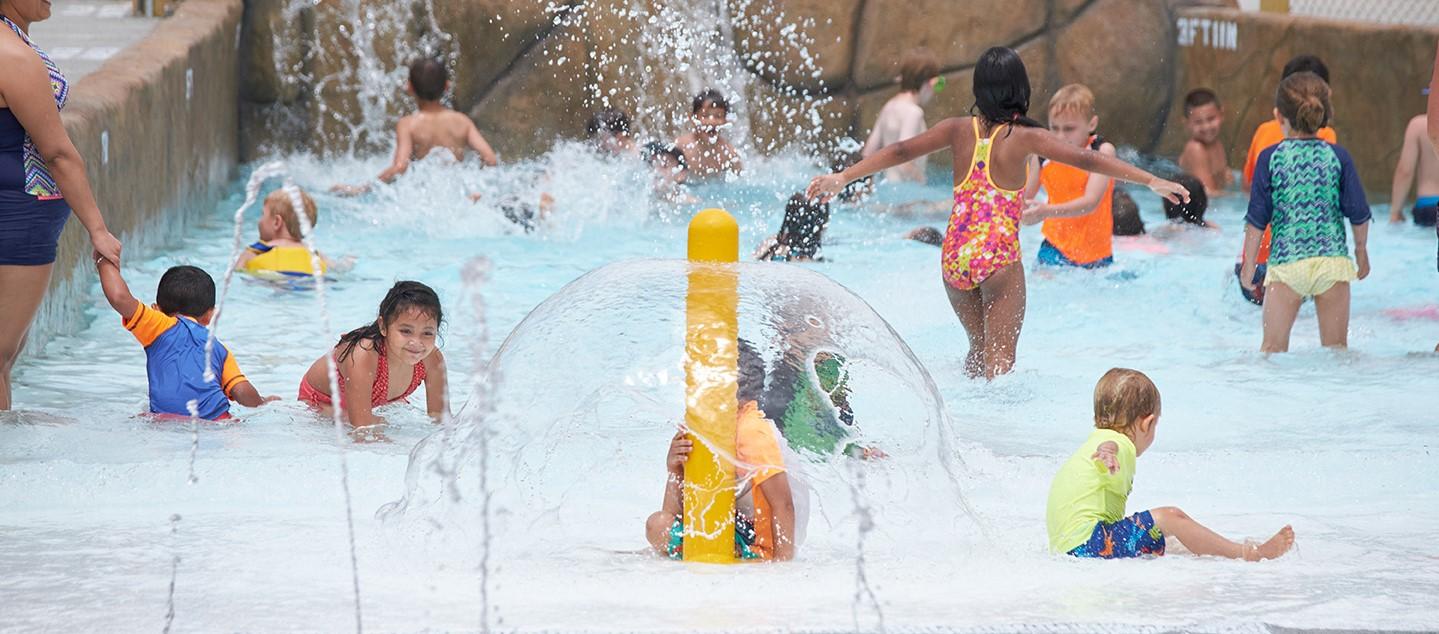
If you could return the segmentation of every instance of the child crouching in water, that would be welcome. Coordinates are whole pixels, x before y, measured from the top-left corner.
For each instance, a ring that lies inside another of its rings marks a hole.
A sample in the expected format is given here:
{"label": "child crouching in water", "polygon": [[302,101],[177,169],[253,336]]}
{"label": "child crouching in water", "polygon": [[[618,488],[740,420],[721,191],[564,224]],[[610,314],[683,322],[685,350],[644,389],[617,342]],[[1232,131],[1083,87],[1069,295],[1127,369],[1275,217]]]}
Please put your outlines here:
{"label": "child crouching in water", "polygon": [[1131,369],[1112,368],[1099,380],[1094,393],[1094,421],[1096,429],[1082,446],[1064,463],[1054,480],[1049,493],[1046,516],[1051,551],[1079,557],[1112,559],[1165,554],[1165,535],[1175,537],[1184,548],[1197,555],[1211,555],[1253,561],[1276,558],[1288,551],[1294,543],[1294,531],[1287,525],[1263,544],[1232,542],[1195,521],[1177,507],[1160,507],[1125,517],[1127,498],[1132,489],[1137,460],[1153,443],[1162,406],[1158,389],[1145,374]]}
{"label": "child crouching in water", "polygon": [[[738,345],[737,434],[734,459],[737,491],[735,506],[735,552],[738,559],[787,561],[795,557],[795,509],[792,491],[784,468],[777,427],[760,410],[758,402],[764,390],[765,375],[762,359],[748,342],[741,340]],[[685,466],[694,446],[686,431],[682,430],[673,437],[666,460],[667,477],[661,510],[650,515],[646,522],[646,538],[655,552],[672,559],[683,559],[684,531],[683,487]]]}
{"label": "child crouching in water", "polygon": [[[404,401],[423,383],[426,389],[427,411],[432,418],[440,419],[448,410],[446,389],[447,373],[443,356],[437,347],[437,331],[443,320],[439,298],[431,288],[419,282],[401,280],[392,287],[381,302],[376,321],[341,336],[333,352],[338,373],[339,401],[342,414],[354,428],[384,423],[374,413],[373,408]],[[334,399],[330,386],[327,355],[314,362],[301,381],[298,398],[330,414]]]}
{"label": "child crouching in water", "polygon": [[[1287,138],[1259,154],[1246,219],[1244,250],[1240,274],[1241,287],[1253,291],[1256,286],[1255,273],[1265,227],[1272,231],[1263,305],[1263,352],[1287,352],[1293,324],[1304,298],[1314,298],[1322,346],[1346,348],[1350,306],[1350,281],[1367,277],[1370,267],[1366,244],[1371,214],[1359,176],[1347,149],[1318,137],[1331,115],[1329,85],[1315,73],[1302,72],[1285,77],[1277,91],[1275,114],[1281,121]],[[1346,218],[1352,226],[1355,258],[1350,260],[1344,224]]]}

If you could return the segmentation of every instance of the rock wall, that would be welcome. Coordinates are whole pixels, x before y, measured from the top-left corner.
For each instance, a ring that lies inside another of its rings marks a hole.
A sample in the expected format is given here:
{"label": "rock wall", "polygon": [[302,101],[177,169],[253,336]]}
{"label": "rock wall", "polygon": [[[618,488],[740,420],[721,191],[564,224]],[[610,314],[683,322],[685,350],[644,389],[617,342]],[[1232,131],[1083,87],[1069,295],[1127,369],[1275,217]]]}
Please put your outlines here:
{"label": "rock wall", "polygon": [[1427,109],[1421,90],[1429,84],[1439,30],[1377,25],[1273,14],[1214,9],[1191,9],[1179,12],[1192,34],[1179,49],[1177,102],[1158,151],[1176,156],[1186,138],[1179,101],[1190,88],[1207,87],[1216,91],[1224,105],[1226,115],[1221,135],[1229,153],[1231,166],[1242,167],[1252,133],[1260,123],[1272,118],[1273,100],[1282,67],[1293,55],[1316,54],[1329,66],[1333,91],[1334,125],[1341,144],[1351,151],[1372,201],[1386,199],[1408,120]]}
{"label": "rock wall", "polygon": [[[236,52],[243,5],[241,0],[186,0],[143,41],[118,53],[99,69],[74,85],[62,118],[70,138],[86,161],[88,177],[110,230],[124,241],[125,253],[132,256],[180,231],[193,209],[209,209],[234,174],[238,159],[238,89]],[[30,336],[32,350],[55,334],[79,329],[86,302],[81,300],[95,281],[88,237],[81,224],[71,218],[62,235],[52,284]],[[136,289],[142,294],[154,289]]]}
{"label": "rock wall", "polygon": [[[1427,81],[1436,41],[1435,30],[1336,22],[1268,13],[1239,12],[1229,0],[730,0],[719,4],[706,0],[328,0],[248,0],[245,34],[243,128],[247,158],[267,149],[285,150],[386,152],[390,124],[410,103],[402,94],[404,62],[420,50],[446,58],[454,72],[452,103],[470,113],[506,160],[542,153],[557,137],[581,137],[588,113],[607,104],[638,114],[650,133],[661,136],[680,130],[696,80],[681,68],[694,53],[677,39],[700,37],[704,30],[675,34],[665,22],[689,20],[696,7],[726,7],[732,36],[733,73],[743,76],[736,111],[760,151],[848,136],[863,139],[883,103],[897,91],[898,60],[911,47],[926,46],[938,55],[948,86],[927,109],[932,122],[969,111],[973,63],[988,46],[1009,45],[1025,58],[1034,90],[1030,115],[1043,120],[1048,98],[1064,83],[1083,82],[1096,94],[1101,131],[1117,144],[1174,157],[1184,141],[1181,100],[1192,86],[1216,88],[1228,112],[1223,134],[1235,166],[1241,165],[1250,133],[1268,115],[1278,72],[1289,56],[1308,51],[1326,58],[1334,74],[1336,129],[1357,160],[1370,191],[1385,192],[1407,119],[1426,107],[1418,91]],[[371,41],[336,34],[345,17],[378,16]],[[353,87],[367,82],[372,103],[377,93],[394,97],[366,110]],[[355,68],[368,46],[370,64],[388,68],[389,75]]]}
{"label": "rock wall", "polygon": [[[894,93],[899,58],[911,47],[923,45],[939,54],[949,87],[929,110],[934,119],[966,112],[971,104],[970,71],[980,52],[994,44],[1015,47],[1026,58],[1035,90],[1032,113],[1041,117],[1049,95],[1062,84],[1079,81],[1094,88],[1106,136],[1146,151],[1158,145],[1174,99],[1175,10],[1199,4],[1233,4],[1230,0],[732,0],[726,3],[740,72],[753,76],[740,98],[756,104],[744,112],[756,147],[775,150],[793,141],[864,135],[882,103]],[[540,153],[558,136],[579,137],[588,113],[603,105],[658,114],[651,128],[675,129],[693,88],[665,55],[653,54],[656,27],[649,17],[674,15],[677,8],[701,3],[658,0],[421,0],[382,26],[389,40],[358,44],[372,47],[372,58],[387,58],[410,43],[428,39],[432,45],[408,48],[447,58],[454,72],[452,104],[472,115],[502,155],[511,159]],[[360,126],[361,108],[331,80],[329,66],[352,67],[360,57],[354,37],[335,37],[344,16],[363,16],[371,4],[406,5],[405,0],[323,0],[295,9],[294,0],[248,0],[245,34],[243,127],[247,159],[271,150],[384,151],[390,143],[384,132]],[[387,105],[394,117],[407,107],[406,99],[394,99]],[[277,52],[274,37],[298,43]],[[404,77],[391,73],[387,78],[398,92]],[[358,79],[347,71],[333,76]]]}

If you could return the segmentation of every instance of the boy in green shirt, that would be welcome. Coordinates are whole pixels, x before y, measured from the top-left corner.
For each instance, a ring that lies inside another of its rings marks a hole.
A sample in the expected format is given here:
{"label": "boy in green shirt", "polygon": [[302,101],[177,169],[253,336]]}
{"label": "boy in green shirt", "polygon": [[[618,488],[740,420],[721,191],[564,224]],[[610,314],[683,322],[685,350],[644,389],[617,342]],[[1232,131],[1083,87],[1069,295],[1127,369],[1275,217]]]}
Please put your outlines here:
{"label": "boy in green shirt", "polygon": [[1051,485],[1046,516],[1051,550],[1079,557],[1112,559],[1165,554],[1165,535],[1173,535],[1190,553],[1256,561],[1280,557],[1292,547],[1295,533],[1287,524],[1264,544],[1231,541],[1196,522],[1177,507],[1160,507],[1125,517],[1125,504],[1132,487],[1137,458],[1153,444],[1161,407],[1159,390],[1146,375],[1133,369],[1113,368],[1100,379],[1094,391],[1095,432],[1063,465]]}

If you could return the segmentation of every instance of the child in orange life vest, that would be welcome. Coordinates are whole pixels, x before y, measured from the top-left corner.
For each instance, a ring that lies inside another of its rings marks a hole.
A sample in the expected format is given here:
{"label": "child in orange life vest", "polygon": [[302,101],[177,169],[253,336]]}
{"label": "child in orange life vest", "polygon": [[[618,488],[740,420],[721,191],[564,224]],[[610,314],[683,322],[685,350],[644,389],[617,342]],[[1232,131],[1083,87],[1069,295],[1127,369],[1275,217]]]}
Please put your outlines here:
{"label": "child in orange life vest", "polygon": [[[269,273],[295,277],[306,277],[315,275],[314,261],[308,249],[300,240],[302,233],[301,224],[290,193],[283,188],[270,193],[264,200],[258,226],[259,240],[241,253],[235,269],[253,274]],[[302,190],[298,190],[298,194],[312,231],[318,220],[317,207],[313,199]],[[329,268],[342,264],[331,262],[321,256],[319,272],[327,272]]]}
{"label": "child in orange life vest", "polygon": [[[1032,203],[1023,213],[1022,222],[1028,226],[1043,221],[1042,231],[1045,238],[1039,250],[1038,260],[1041,265],[1099,268],[1112,264],[1112,196],[1114,185],[1111,177],[1091,173],[1069,165],[1050,161],[1039,170],[1031,170],[1030,181],[1038,180],[1049,196],[1048,203]],[[1049,101],[1049,129],[1070,145],[1090,149],[1111,157],[1116,155],[1115,147],[1094,133],[1098,123],[1092,92],[1080,83],[1061,87]],[[1031,182],[1026,189],[1032,193],[1036,189]]]}
{"label": "child in orange life vest", "polygon": [[[1259,156],[1267,149],[1282,142],[1286,136],[1280,120],[1275,118],[1263,122],[1254,133],[1248,151],[1243,172],[1245,190],[1250,190]],[[1263,233],[1257,254],[1255,275],[1251,278],[1252,290],[1246,287],[1241,278],[1240,291],[1246,300],[1262,306],[1264,295],[1264,280],[1270,255],[1272,232],[1267,226]],[[1288,61],[1282,70],[1280,81],[1300,72],[1311,72],[1323,79],[1327,85],[1330,81],[1330,71],[1321,59],[1313,55],[1299,55]],[[1318,131],[1317,137],[1332,144],[1337,144],[1337,133],[1327,125]],[[1236,262],[1234,270],[1237,278],[1240,273],[1241,263]]]}
{"label": "child in orange life vest", "polygon": [[[763,361],[748,341],[739,340],[737,433],[734,458],[737,486],[734,523],[736,559],[788,561],[795,556],[795,507],[792,493],[783,462],[779,430],[759,408],[758,402],[763,392],[765,376]],[[684,559],[683,486],[685,466],[694,445],[683,429],[672,439],[666,460],[667,478],[661,510],[650,515],[646,522],[646,538],[655,552],[672,559]]]}

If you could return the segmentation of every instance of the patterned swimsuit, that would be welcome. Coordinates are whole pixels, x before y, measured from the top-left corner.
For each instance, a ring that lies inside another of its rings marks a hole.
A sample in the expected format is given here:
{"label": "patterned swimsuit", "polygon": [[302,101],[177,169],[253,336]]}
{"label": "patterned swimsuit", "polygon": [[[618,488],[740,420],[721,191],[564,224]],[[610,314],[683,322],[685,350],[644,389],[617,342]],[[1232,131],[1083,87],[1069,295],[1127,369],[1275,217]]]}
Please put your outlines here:
{"label": "patterned swimsuit", "polygon": [[1019,223],[1023,205],[1022,190],[1006,190],[996,185],[990,177],[989,164],[994,138],[1005,126],[997,126],[988,138],[981,138],[978,119],[973,119],[976,140],[970,168],[964,181],[954,189],[954,206],[942,247],[942,272],[945,283],[958,290],[974,290],[986,279],[1003,268],[1020,261]]}
{"label": "patterned swimsuit", "polygon": [[[57,184],[52,177],[28,133],[24,141],[23,158],[25,191],[42,200],[51,200],[63,198]],[[27,34],[8,18],[0,16],[1,20],[14,31],[17,36],[37,53],[47,68],[50,84],[58,109],[63,109],[68,98],[68,82],[48,55],[31,41]]]}

